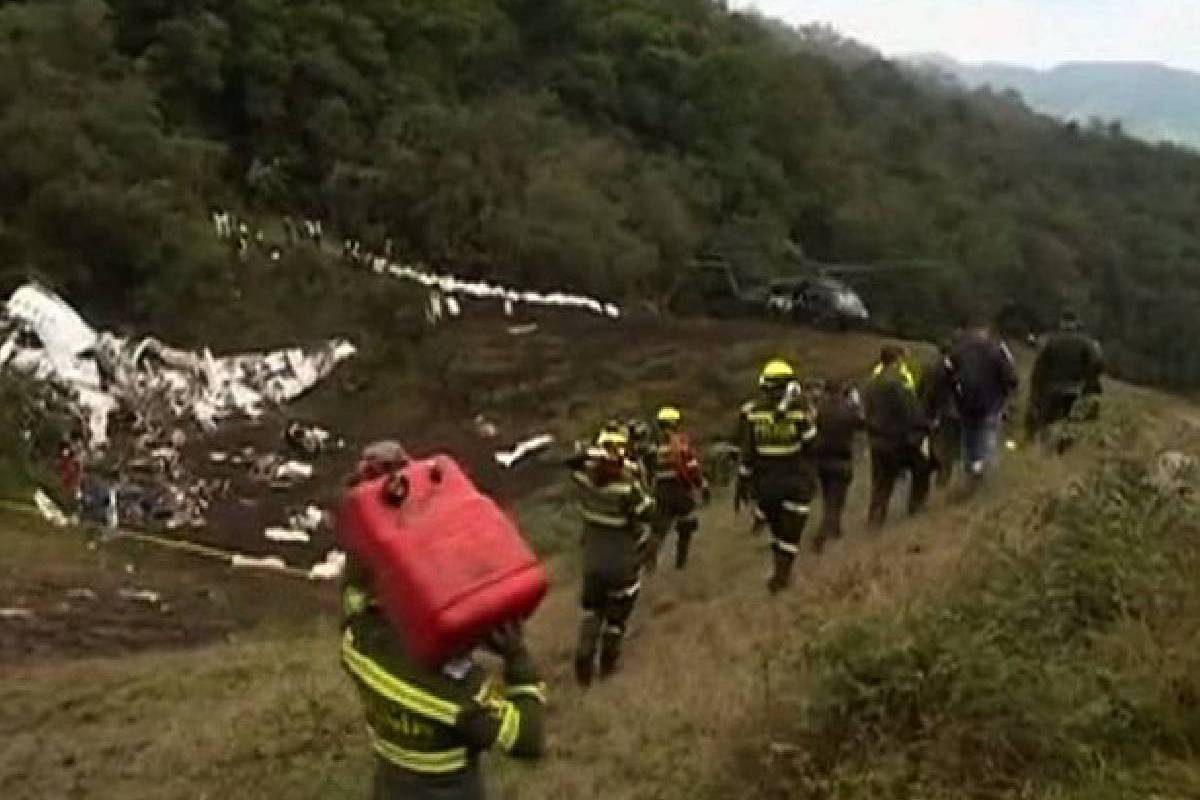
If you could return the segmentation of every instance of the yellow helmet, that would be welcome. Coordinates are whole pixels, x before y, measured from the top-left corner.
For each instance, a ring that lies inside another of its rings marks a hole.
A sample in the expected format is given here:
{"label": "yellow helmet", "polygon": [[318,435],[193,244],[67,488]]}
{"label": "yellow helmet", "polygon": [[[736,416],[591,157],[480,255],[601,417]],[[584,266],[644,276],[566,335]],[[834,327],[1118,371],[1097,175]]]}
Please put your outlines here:
{"label": "yellow helmet", "polygon": [[677,408],[669,406],[664,406],[658,410],[656,417],[657,421],[660,425],[676,425],[680,423],[682,419],[681,413]]}
{"label": "yellow helmet", "polygon": [[780,387],[794,381],[796,376],[793,367],[787,362],[781,359],[776,359],[769,362],[763,369],[760,375],[759,384],[761,388]]}
{"label": "yellow helmet", "polygon": [[621,453],[623,454],[628,446],[628,436],[622,430],[611,428],[606,428],[599,433],[595,442],[595,446],[609,452]]}

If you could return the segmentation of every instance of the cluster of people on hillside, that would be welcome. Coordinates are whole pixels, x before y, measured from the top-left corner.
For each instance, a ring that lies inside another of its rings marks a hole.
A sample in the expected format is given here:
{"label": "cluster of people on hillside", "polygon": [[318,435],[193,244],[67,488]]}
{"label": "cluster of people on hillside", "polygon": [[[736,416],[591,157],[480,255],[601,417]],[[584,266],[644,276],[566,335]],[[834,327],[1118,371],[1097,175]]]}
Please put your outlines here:
{"label": "cluster of people on hillside", "polygon": [[[901,346],[886,346],[860,390],[848,381],[830,381],[812,392],[801,385],[793,365],[782,359],[771,360],[760,372],[758,396],[742,405],[738,416],[735,509],[752,504],[757,524],[769,530],[773,563],[766,587],[772,596],[788,588],[815,498],[822,497],[823,517],[811,543],[815,550],[842,535],[842,521],[854,472],[856,440],[865,435],[870,451],[871,487],[867,521],[872,530],[884,525],[895,486],[905,474],[909,480],[908,510],[915,514],[923,509],[934,480],[947,485],[959,462],[969,486],[982,482],[997,459],[1002,428],[1019,383],[1012,352],[985,326],[974,326],[944,342],[932,362],[920,366]],[[469,655],[431,671],[416,665],[371,598],[371,576],[351,570],[345,590],[346,615],[343,660],[362,693],[378,763],[376,798],[482,798],[480,753],[495,747],[521,758],[537,758],[543,753],[545,690],[517,626],[505,625],[481,643],[504,662],[503,680],[490,679]],[[655,573],[665,540],[675,536],[674,566],[685,570],[700,523],[698,509],[712,498],[708,481],[676,406],[658,410],[653,423],[611,421],[566,460],[582,533],[581,615],[574,655],[574,676],[584,688],[619,671],[627,626],[647,576]],[[1040,351],[1033,369],[1026,427],[1032,438],[1071,415],[1093,413],[1104,363],[1098,343],[1082,331],[1075,317],[1068,315]],[[398,470],[408,459],[399,445],[387,443],[365,451],[355,483]]]}

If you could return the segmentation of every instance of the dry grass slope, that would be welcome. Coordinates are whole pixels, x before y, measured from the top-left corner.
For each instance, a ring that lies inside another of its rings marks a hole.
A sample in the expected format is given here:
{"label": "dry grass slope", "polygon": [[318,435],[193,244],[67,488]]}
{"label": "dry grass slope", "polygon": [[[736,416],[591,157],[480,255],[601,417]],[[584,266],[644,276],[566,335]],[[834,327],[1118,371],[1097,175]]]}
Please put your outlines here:
{"label": "dry grass slope", "polygon": [[[856,624],[870,627],[864,646],[892,643],[949,601],[969,595],[991,548],[1000,540],[1015,554],[1038,552],[1047,499],[1089,469],[1106,443],[1088,443],[1061,461],[1025,449],[1009,457],[995,483],[968,504],[939,499],[925,517],[899,521],[879,537],[859,530],[865,475],[861,470],[849,537],[818,558],[806,555],[795,591],[772,602],[764,594],[766,551],[720,497],[706,513],[694,563],[687,573],[664,572],[651,580],[635,619],[624,673],[585,694],[571,686],[568,667],[576,620],[572,561],[556,560],[557,587],[532,625],[531,638],[552,685],[551,743],[548,760],[534,768],[496,762],[497,796],[508,798],[606,797],[613,800],[764,796],[828,798],[884,797],[1181,798],[1198,787],[1196,771],[1173,749],[1148,740],[1143,759],[1127,772],[1158,787],[1138,794],[1116,789],[1115,772],[1080,771],[1070,783],[1031,782],[1023,789],[974,783],[957,792],[936,781],[904,782],[906,776],[928,777],[940,761],[875,735],[853,708],[825,717],[827,728],[813,727],[813,692],[829,689],[829,665],[839,663],[835,647]],[[190,652],[9,669],[0,684],[0,796],[7,798],[255,798],[285,796],[296,800],[363,797],[370,769],[355,696],[338,669],[331,624],[306,633],[229,642]],[[1087,653],[1123,676],[1146,675],[1140,686],[1163,693],[1159,704],[1180,716],[1172,729],[1196,731],[1196,704],[1166,690],[1168,678],[1195,689],[1177,652],[1194,652],[1199,595],[1179,595],[1177,619],[1121,617]],[[1174,438],[1189,410],[1149,393],[1120,388],[1111,403],[1142,422],[1125,447],[1140,451]],[[854,723],[842,735],[845,771],[803,769],[805,735],[832,731],[835,719]],[[888,664],[880,660],[879,685],[887,685]],[[745,352],[746,369],[762,354]]]}

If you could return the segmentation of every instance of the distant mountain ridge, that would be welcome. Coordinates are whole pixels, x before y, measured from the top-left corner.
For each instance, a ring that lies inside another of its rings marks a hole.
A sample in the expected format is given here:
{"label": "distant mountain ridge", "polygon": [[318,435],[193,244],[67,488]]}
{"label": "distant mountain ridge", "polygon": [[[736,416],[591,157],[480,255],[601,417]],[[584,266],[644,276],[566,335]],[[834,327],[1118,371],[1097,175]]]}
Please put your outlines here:
{"label": "distant mountain ridge", "polygon": [[925,55],[909,59],[910,63],[948,75],[972,88],[990,85],[996,90],[1013,89],[1035,110],[1083,122],[1095,117],[1107,120],[1120,120],[1130,134],[1152,141],[1171,141],[1200,148],[1200,74],[1151,62],[1069,62],[1047,70],[993,63],[966,64],[942,55]]}

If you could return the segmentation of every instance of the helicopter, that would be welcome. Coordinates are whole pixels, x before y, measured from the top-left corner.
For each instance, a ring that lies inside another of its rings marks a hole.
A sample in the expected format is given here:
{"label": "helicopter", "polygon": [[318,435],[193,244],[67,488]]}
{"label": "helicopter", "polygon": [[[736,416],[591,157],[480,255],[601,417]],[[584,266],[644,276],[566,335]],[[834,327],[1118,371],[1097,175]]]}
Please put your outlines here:
{"label": "helicopter", "polygon": [[838,265],[819,262],[801,255],[792,259],[793,266],[782,276],[763,282],[748,282],[739,279],[732,263],[722,256],[701,255],[691,263],[668,297],[668,307],[677,313],[699,313],[719,318],[740,317],[769,317],[817,327],[843,331],[868,327],[873,317],[861,295],[844,280],[841,276],[875,274],[915,269],[940,269],[944,265],[930,261],[900,261],[874,265]]}

